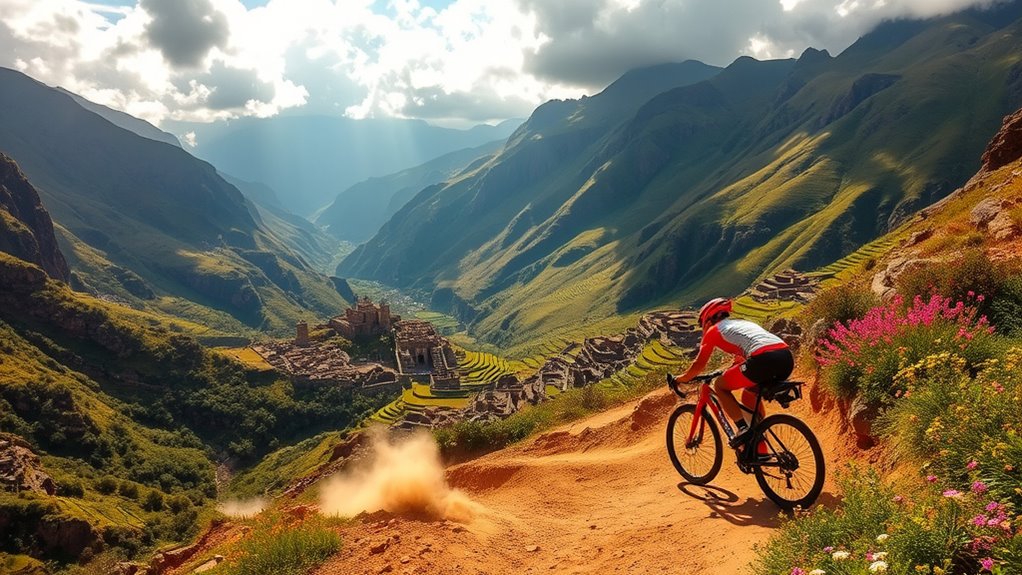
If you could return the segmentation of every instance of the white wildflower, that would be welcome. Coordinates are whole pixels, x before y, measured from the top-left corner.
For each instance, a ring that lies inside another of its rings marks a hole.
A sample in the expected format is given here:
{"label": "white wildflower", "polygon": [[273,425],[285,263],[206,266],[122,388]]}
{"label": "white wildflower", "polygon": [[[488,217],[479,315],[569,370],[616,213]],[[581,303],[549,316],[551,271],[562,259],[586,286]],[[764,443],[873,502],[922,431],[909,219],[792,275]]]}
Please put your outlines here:
{"label": "white wildflower", "polygon": [[873,559],[876,561],[884,561],[886,558],[888,554],[887,552],[878,552],[873,554]]}
{"label": "white wildflower", "polygon": [[869,569],[870,573],[879,573],[886,572],[888,568],[888,564],[884,561],[877,560],[870,564]]}
{"label": "white wildflower", "polygon": [[849,558],[851,554],[847,551],[841,550],[839,551],[835,551],[832,555],[833,560],[845,560]]}
{"label": "white wildflower", "polygon": [[822,569],[814,569],[807,574],[810,575],[826,575],[826,572]]}
{"label": "white wildflower", "polygon": [[881,534],[876,537],[876,541],[879,543],[883,543],[889,538],[889,534],[884,533],[882,534]]}

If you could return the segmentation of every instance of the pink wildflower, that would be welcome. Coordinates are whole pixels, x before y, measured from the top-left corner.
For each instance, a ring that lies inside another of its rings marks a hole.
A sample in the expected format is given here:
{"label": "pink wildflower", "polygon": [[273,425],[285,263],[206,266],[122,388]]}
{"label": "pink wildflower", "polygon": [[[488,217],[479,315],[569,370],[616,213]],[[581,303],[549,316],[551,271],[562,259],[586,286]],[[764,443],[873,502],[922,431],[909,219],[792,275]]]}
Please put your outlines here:
{"label": "pink wildflower", "polygon": [[830,553],[834,551],[834,547],[832,546],[827,546],[823,548],[823,551],[826,553]]}
{"label": "pink wildflower", "polygon": [[934,483],[937,481],[937,477],[931,474],[926,476],[925,480],[929,483]]}
{"label": "pink wildflower", "polygon": [[942,495],[947,498],[956,498],[962,495],[961,491],[954,489],[949,489],[944,491]]}
{"label": "pink wildflower", "polygon": [[994,565],[994,560],[988,556],[980,561],[981,566],[984,571],[992,572],[992,569]]}
{"label": "pink wildflower", "polygon": [[985,493],[989,489],[984,482],[980,481],[976,481],[972,483],[971,488],[972,492],[979,494]]}
{"label": "pink wildflower", "polygon": [[971,470],[973,470],[977,468],[979,464],[976,460],[972,460],[966,465],[966,469]]}
{"label": "pink wildflower", "polygon": [[977,296],[976,297],[977,302],[982,302],[985,300],[985,296],[981,294]]}
{"label": "pink wildflower", "polygon": [[892,499],[893,503],[899,504],[903,503],[904,499],[902,495],[895,495]]}
{"label": "pink wildflower", "polygon": [[971,522],[973,525],[983,527],[981,526],[985,526],[988,518],[984,515],[980,514],[975,516]]}
{"label": "pink wildflower", "polygon": [[995,501],[991,501],[984,509],[988,512],[992,512],[996,511],[1000,508],[1000,504]]}
{"label": "pink wildflower", "polygon": [[791,571],[791,575],[806,575],[805,571],[802,569],[798,567],[793,567]]}

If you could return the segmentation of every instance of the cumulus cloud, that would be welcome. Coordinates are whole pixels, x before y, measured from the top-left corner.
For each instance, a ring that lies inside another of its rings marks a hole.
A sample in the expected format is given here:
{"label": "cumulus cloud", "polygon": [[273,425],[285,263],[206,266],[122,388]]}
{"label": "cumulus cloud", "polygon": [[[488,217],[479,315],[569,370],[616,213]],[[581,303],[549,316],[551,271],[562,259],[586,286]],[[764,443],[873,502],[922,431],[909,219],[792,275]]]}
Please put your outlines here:
{"label": "cumulus cloud", "polygon": [[175,66],[197,67],[214,47],[225,47],[230,33],[227,17],[215,8],[210,0],[140,0],[140,5],[152,18],[146,28],[146,35],[152,46],[159,49],[168,62]]}
{"label": "cumulus cloud", "polygon": [[272,0],[251,9],[239,0],[124,0],[124,6],[106,6],[83,0],[0,0],[0,65],[16,68],[38,79],[154,122],[204,122],[248,116],[268,117],[286,110],[347,115],[352,117],[397,116],[423,118],[450,125],[523,117],[544,100],[593,94],[631,68],[690,58],[724,66],[740,55],[768,58],[796,56],[809,46],[838,52],[884,19],[935,16],[967,7],[990,6],[998,0],[527,0],[429,0]]}
{"label": "cumulus cloud", "polygon": [[550,81],[567,81],[588,86],[605,85],[625,71],[634,67],[692,58],[724,66],[743,53],[757,57],[791,57],[810,46],[839,51],[884,20],[908,17],[931,17],[974,6],[990,6],[998,0],[731,0],[727,2],[695,2],[688,0],[567,0],[559,2],[540,0],[516,0],[521,10],[534,16],[543,44],[525,60],[525,71]]}

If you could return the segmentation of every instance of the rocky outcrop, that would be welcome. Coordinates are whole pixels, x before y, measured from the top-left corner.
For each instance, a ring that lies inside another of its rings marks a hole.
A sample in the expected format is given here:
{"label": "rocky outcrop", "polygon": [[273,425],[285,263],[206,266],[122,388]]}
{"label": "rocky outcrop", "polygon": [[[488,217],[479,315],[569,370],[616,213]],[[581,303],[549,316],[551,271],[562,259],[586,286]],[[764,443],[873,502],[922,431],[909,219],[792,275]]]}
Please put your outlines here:
{"label": "rocky outcrop", "polygon": [[996,240],[1005,241],[1015,238],[1020,234],[1020,228],[1011,212],[1015,204],[1009,200],[992,197],[988,197],[978,203],[970,213],[970,221],[978,230],[986,232]]}
{"label": "rocky outcrop", "polygon": [[871,290],[883,299],[887,300],[896,294],[896,284],[899,277],[906,272],[915,269],[926,266],[934,260],[917,258],[911,254],[905,255],[893,258],[888,262],[886,267],[877,272],[872,279]]}
{"label": "rocky outcrop", "polygon": [[1022,109],[1005,117],[1002,124],[1002,128],[989,144],[982,157],[982,171],[987,172],[995,170],[1022,158]]}
{"label": "rocky outcrop", "polygon": [[19,437],[7,434],[0,434],[0,490],[16,492],[32,492],[50,496],[54,495],[56,491],[56,485],[50,476],[44,471],[39,457],[32,450],[30,444]]}
{"label": "rocky outcrop", "polygon": [[0,213],[0,230],[0,250],[40,266],[50,277],[67,282],[70,276],[68,265],[56,242],[52,221],[49,214],[43,206],[37,192],[11,158],[0,152]]}

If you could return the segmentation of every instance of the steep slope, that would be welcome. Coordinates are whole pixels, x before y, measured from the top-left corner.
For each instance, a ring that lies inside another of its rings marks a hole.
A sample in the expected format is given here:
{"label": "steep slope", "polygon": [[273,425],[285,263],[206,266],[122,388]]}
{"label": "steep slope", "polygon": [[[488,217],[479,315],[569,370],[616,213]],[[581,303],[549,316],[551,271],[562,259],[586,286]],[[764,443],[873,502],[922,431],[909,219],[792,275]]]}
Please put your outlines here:
{"label": "steep slope", "polygon": [[422,189],[448,180],[462,170],[487,160],[504,146],[502,139],[476,147],[452,152],[415,167],[382,177],[370,178],[352,186],[341,192],[333,202],[316,215],[314,221],[339,239],[359,244],[373,237],[381,226]]}
{"label": "steep slope", "polygon": [[736,294],[758,276],[785,265],[809,268],[828,262],[891,229],[913,210],[945,195],[966,180],[975,169],[973,162],[1003,115],[1022,99],[1018,46],[1022,8],[1017,2],[990,12],[971,11],[931,21],[887,23],[836,57],[810,49],[798,60],[759,62],[743,57],[711,80],[663,93],[613,121],[594,127],[583,110],[602,101],[602,94],[581,102],[552,102],[540,107],[494,160],[461,179],[423,192],[339,267],[340,275],[370,278],[432,293],[435,302],[461,314],[476,334],[495,343],[516,346],[549,332],[569,333],[581,326],[669,302],[693,303],[711,293]]}
{"label": "steep slope", "polygon": [[180,141],[174,135],[164,131],[145,121],[120,111],[93,102],[81,96],[61,88],[56,89],[67,95],[84,108],[99,115],[116,126],[123,128],[143,137],[156,141],[164,142],[177,147],[181,147]]}
{"label": "steep slope", "polygon": [[0,251],[42,267],[50,277],[64,281],[69,281],[70,272],[65,259],[58,246],[50,216],[43,206],[37,192],[25,178],[15,162],[0,152]]}
{"label": "steep slope", "polygon": [[253,216],[245,198],[209,166],[176,147],[137,136],[82,108],[67,96],[14,71],[0,69],[0,149],[11,156],[37,188],[55,220],[64,253],[75,272],[75,286],[147,308],[197,320],[224,331],[286,330],[310,308],[323,315],[341,308],[345,302],[329,282]]}
{"label": "steep slope", "polygon": [[11,442],[37,456],[32,472],[53,479],[41,489],[4,484],[0,496],[0,568],[4,553],[26,554],[60,563],[84,561],[106,549],[129,556],[150,551],[161,544],[191,539],[216,502],[215,464],[227,460],[242,467],[280,443],[300,440],[328,429],[344,428],[386,402],[389,398],[370,398],[337,388],[297,390],[274,373],[255,372],[205,349],[183,333],[199,328],[77,294],[32,264],[0,252],[0,438],[5,466]]}
{"label": "steep slope", "polygon": [[417,165],[449,152],[506,138],[518,124],[510,121],[496,126],[479,126],[470,130],[457,130],[434,127],[422,121],[387,119],[356,120],[337,117],[282,116],[258,120],[240,120],[216,133],[199,137],[195,153],[225,171],[246,180],[265,183],[281,193],[280,199],[288,210],[300,215],[310,214],[329,204],[339,192],[369,177],[381,176]]}

